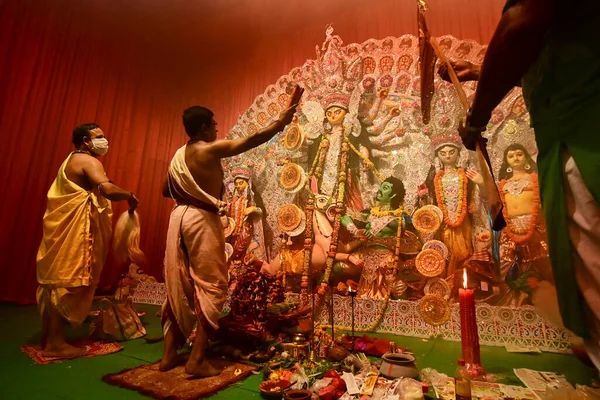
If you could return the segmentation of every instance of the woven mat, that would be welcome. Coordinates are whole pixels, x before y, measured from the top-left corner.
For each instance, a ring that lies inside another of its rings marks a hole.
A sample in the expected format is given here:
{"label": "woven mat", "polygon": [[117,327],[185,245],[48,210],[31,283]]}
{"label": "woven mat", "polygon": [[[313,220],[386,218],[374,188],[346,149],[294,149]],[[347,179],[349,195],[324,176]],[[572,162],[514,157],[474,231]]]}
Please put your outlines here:
{"label": "woven mat", "polygon": [[134,390],[140,393],[157,399],[176,400],[191,400],[209,396],[225,388],[234,383],[242,380],[259,368],[226,360],[215,359],[210,361],[215,367],[223,369],[219,376],[195,379],[185,373],[183,365],[163,373],[158,370],[159,362],[130,369],[114,374],[105,375],[102,380],[112,385]]}
{"label": "woven mat", "polygon": [[[123,349],[123,346],[115,342],[95,341],[83,340],[72,344],[79,347],[85,347],[86,351],[81,357],[92,357],[105,355],[117,352]],[[47,364],[67,360],[73,358],[53,357],[46,357],[42,356],[42,348],[38,345],[21,345],[21,351],[29,356],[34,361],[38,364]]]}

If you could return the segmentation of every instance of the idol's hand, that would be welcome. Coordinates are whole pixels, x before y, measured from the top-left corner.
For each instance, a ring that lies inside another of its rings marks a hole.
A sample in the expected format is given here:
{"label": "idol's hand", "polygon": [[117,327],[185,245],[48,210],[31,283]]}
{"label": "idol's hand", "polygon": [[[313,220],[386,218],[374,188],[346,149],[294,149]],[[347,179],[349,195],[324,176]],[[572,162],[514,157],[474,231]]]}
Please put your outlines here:
{"label": "idol's hand", "polygon": [[363,267],[364,265],[364,260],[363,260],[359,257],[353,254],[348,257],[348,261],[358,267]]}
{"label": "idol's hand", "polygon": [[258,211],[257,207],[253,206],[249,206],[251,207],[247,207],[244,211],[244,215],[247,216],[250,214],[254,213]]}
{"label": "idol's hand", "polygon": [[278,121],[282,128],[286,126],[292,122],[297,107],[304,92],[304,89],[296,85],[293,90],[289,101],[288,106],[285,110],[280,113]]}
{"label": "idol's hand", "polygon": [[484,180],[482,175],[476,171],[474,170],[467,170],[465,173],[468,178],[476,184],[482,186],[480,185],[484,185]]}

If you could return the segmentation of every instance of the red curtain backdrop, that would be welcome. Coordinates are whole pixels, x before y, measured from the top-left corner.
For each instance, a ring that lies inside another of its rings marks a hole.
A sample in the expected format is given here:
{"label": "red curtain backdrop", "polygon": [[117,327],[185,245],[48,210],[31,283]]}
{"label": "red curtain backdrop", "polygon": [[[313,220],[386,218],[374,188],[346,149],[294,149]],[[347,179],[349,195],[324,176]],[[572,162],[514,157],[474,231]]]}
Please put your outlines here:
{"label": "red curtain backdrop", "polygon": [[[110,151],[102,160],[109,177],[123,188],[134,191],[140,200],[142,231],[141,246],[150,260],[145,270],[160,279],[168,217],[172,203],[159,194],[169,157],[187,140],[180,121],[182,108],[200,103],[214,110],[222,137],[263,89],[294,67],[315,56],[314,47],[323,43],[326,25],[331,24],[346,43],[416,32],[416,8],[414,0],[292,0],[284,2],[277,0],[179,0],[166,2],[157,0],[34,0],[0,0],[0,180],[4,188],[0,200],[0,301],[35,302],[36,277],[35,258],[40,240],[46,193],[60,165],[72,148],[70,137],[73,128],[80,123],[94,121],[102,126],[110,142]],[[450,34],[487,44],[499,19],[504,0],[429,0],[428,23],[434,35]],[[110,290],[122,272],[109,257],[101,279],[100,290]],[[125,204],[114,203],[115,215],[125,210]]]}

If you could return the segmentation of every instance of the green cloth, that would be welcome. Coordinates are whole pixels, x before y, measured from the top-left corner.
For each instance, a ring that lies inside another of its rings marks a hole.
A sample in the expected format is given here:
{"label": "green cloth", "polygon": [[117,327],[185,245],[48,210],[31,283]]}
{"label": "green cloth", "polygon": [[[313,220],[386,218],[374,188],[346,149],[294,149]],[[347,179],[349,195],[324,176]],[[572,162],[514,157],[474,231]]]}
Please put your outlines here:
{"label": "green cloth", "polygon": [[[598,204],[600,199],[600,43],[600,5],[598,0],[581,0],[570,4],[560,3],[557,19],[546,39],[545,46],[535,64],[528,72],[522,82],[524,97],[531,116],[537,142],[540,191],[544,214],[546,219],[550,256],[557,289],[560,309],[565,326],[579,336],[588,337],[584,314],[584,300],[576,283],[573,261],[573,249],[568,234],[568,227],[563,165],[564,152],[568,151],[573,157],[588,188]],[[507,8],[519,1],[508,0]]]}

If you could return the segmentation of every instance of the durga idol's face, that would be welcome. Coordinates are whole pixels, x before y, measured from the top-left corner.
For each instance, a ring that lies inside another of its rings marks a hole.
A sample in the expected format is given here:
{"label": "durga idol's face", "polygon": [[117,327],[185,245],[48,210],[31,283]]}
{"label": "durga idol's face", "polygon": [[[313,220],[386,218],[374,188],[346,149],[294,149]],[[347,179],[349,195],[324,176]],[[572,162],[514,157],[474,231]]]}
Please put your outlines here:
{"label": "durga idol's face", "polygon": [[326,112],[326,117],[330,124],[334,126],[339,125],[341,125],[347,112],[346,110],[340,107],[335,106],[329,107]]}

